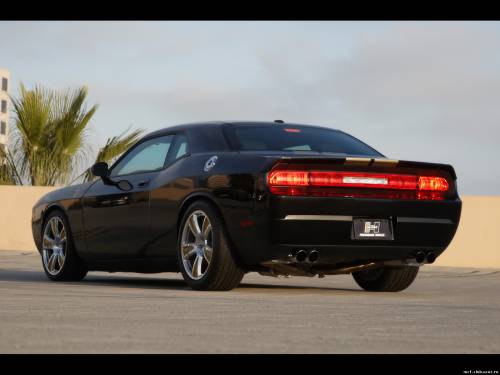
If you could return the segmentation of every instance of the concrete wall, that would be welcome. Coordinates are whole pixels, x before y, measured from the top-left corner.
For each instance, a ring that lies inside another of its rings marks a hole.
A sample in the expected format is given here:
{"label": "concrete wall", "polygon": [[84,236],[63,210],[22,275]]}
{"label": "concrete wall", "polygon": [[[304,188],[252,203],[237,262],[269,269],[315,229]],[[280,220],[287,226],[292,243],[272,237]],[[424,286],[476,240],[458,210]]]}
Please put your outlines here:
{"label": "concrete wall", "polygon": [[[500,268],[500,196],[464,196],[463,201],[463,208],[461,222],[456,235],[450,246],[440,258],[436,261],[435,265],[450,266]],[[32,238],[30,222],[32,205],[44,194],[54,189],[50,187],[28,187],[0,186],[0,250],[15,250],[36,251]]]}
{"label": "concrete wall", "polygon": [[32,206],[37,202],[40,197],[57,188],[51,187],[13,186],[0,186],[0,250],[24,250],[35,251],[36,248],[32,238],[31,225]]}
{"label": "concrete wall", "polygon": [[452,242],[448,248],[438,259],[435,264],[446,266],[479,267],[490,268],[488,267],[500,268],[500,196],[466,196],[462,198],[463,202],[462,213],[460,224],[456,234]]}

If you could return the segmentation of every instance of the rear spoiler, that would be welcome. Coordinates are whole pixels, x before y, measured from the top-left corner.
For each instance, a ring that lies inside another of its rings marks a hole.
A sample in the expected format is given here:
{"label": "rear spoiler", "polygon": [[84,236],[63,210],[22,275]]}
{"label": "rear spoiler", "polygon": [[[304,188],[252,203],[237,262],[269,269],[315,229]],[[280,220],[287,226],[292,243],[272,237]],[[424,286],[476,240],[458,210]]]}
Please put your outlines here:
{"label": "rear spoiler", "polygon": [[449,173],[453,179],[457,178],[454,168],[448,164],[421,162],[401,160],[382,158],[358,157],[321,156],[305,156],[296,155],[292,156],[283,156],[279,158],[279,162],[284,163],[302,163],[307,164],[311,163],[318,164],[334,164],[361,167],[369,167],[412,168],[434,170],[443,171]]}

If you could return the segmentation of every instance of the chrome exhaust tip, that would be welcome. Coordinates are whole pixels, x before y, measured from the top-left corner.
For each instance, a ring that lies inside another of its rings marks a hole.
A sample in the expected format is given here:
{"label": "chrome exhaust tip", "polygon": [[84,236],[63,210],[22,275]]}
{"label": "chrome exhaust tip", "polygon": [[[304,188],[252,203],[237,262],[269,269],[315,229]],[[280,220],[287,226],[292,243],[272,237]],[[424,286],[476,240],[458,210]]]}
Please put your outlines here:
{"label": "chrome exhaust tip", "polygon": [[427,255],[427,263],[432,264],[436,260],[436,256],[434,252],[429,252]]}
{"label": "chrome exhaust tip", "polygon": [[313,250],[309,252],[308,260],[309,262],[314,263],[318,261],[319,257],[319,252],[317,250]]}
{"label": "chrome exhaust tip", "polygon": [[307,252],[304,250],[298,250],[296,254],[295,255],[295,260],[298,262],[304,262],[306,260],[307,256]]}
{"label": "chrome exhaust tip", "polygon": [[421,264],[422,263],[426,260],[426,256],[424,252],[422,251],[418,251],[415,257],[415,259],[416,261]]}

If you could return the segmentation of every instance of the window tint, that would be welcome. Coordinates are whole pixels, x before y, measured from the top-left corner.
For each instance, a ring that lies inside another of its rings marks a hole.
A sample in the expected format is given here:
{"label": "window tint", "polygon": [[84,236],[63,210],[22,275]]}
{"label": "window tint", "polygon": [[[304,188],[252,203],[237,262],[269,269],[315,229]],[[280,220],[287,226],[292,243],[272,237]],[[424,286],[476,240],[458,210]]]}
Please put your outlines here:
{"label": "window tint", "polygon": [[8,89],[8,79],[6,78],[2,78],[2,89],[3,91],[7,91]]}
{"label": "window tint", "polygon": [[179,134],[177,135],[176,144],[176,148],[173,160],[176,160],[180,158],[188,153],[188,142],[187,137],[183,134]]}
{"label": "window tint", "polygon": [[152,139],[144,142],[137,146],[130,152],[112,169],[111,176],[116,176],[134,173],[153,171],[162,169],[165,165],[165,161],[173,139],[173,135],[169,135]]}
{"label": "window tint", "polygon": [[2,121],[0,123],[0,134],[5,135],[6,133],[6,129],[7,125],[6,122]]}
{"label": "window tint", "polygon": [[234,127],[234,133],[238,141],[240,150],[245,151],[281,151],[298,153],[303,152],[336,153],[351,155],[378,156],[383,156],[367,145],[353,137],[345,133],[332,129],[326,129],[302,126],[284,125],[244,125]]}
{"label": "window tint", "polygon": [[2,113],[6,113],[7,111],[7,101],[3,100],[1,102],[1,111]]}
{"label": "window tint", "polygon": [[168,165],[172,164],[172,163],[186,155],[190,152],[190,148],[187,136],[183,133],[177,133],[172,148],[168,157]]}
{"label": "window tint", "polygon": [[175,157],[175,161],[176,160],[185,155],[186,153],[187,155],[187,142],[182,142],[184,143],[181,143],[177,151],[177,153]]}
{"label": "window tint", "polygon": [[228,150],[228,146],[223,132],[220,125],[205,124],[205,125],[194,128],[188,130],[189,138],[191,142],[191,152],[195,153],[206,152],[219,151],[223,151]]}

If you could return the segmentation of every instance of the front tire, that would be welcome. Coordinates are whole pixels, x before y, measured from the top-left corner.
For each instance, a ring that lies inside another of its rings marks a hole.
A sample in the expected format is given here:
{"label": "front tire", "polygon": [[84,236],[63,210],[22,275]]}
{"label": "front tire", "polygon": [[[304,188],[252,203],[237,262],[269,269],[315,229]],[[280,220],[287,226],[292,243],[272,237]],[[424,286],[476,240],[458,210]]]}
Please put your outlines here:
{"label": "front tire", "polygon": [[84,278],[88,272],[75,250],[71,230],[64,214],[59,211],[53,211],[46,219],[43,227],[42,236],[42,248],[41,253],[42,259],[42,263],[45,273],[50,280],[57,281],[78,281]]}
{"label": "front tire", "polygon": [[205,201],[195,201],[186,211],[182,218],[178,238],[178,257],[179,267],[185,281],[192,289],[199,290],[225,291],[230,290],[238,286],[244,275],[244,271],[238,266],[232,254],[229,242],[221,216],[212,204]]}
{"label": "front tire", "polygon": [[411,266],[402,266],[400,267],[384,267],[359,271],[352,274],[354,279],[359,286],[365,290],[370,291],[393,292],[401,291],[409,287],[415,279],[419,271],[419,267]]}

